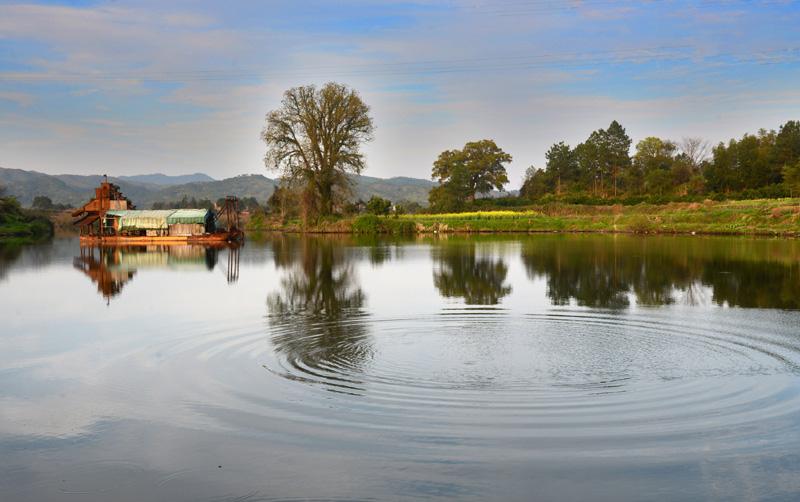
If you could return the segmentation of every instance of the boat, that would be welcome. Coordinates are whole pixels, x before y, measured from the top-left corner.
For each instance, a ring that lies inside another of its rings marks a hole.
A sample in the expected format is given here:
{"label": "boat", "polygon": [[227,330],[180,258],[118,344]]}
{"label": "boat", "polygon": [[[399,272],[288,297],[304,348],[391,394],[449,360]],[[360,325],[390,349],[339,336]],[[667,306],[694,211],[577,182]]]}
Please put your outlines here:
{"label": "boat", "polygon": [[[234,196],[226,196],[224,205],[216,211],[204,209],[137,210],[130,200],[122,194],[118,185],[109,182],[104,174],[105,180],[95,191],[95,196],[85,205],[72,213],[72,217],[78,219],[72,223],[80,228],[80,243],[157,244],[183,243],[202,244],[223,244],[242,240],[245,234],[239,227],[238,199]],[[220,217],[226,215],[226,226],[220,226]]]}

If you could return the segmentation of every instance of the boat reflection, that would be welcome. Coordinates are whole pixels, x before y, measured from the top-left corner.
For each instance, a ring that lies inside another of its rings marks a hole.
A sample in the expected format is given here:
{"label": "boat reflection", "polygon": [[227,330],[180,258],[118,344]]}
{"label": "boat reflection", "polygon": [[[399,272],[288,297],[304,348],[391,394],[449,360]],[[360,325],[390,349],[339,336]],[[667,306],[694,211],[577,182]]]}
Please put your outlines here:
{"label": "boat reflection", "polygon": [[228,250],[227,276],[228,282],[236,282],[239,274],[239,251],[242,243],[228,243],[212,245],[109,245],[102,244],[80,245],[80,255],[74,258],[74,268],[84,273],[97,285],[97,289],[108,302],[120,293],[125,284],[131,280],[139,269],[169,268],[186,271],[197,270],[213,270],[218,262],[220,249],[224,247]]}

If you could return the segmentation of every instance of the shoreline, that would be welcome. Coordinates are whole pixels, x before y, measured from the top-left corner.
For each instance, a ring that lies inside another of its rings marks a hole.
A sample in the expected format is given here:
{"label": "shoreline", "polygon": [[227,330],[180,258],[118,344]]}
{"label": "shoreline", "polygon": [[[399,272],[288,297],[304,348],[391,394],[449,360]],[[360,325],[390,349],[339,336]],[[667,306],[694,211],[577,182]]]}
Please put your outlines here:
{"label": "shoreline", "polygon": [[305,226],[298,220],[263,222],[269,225],[260,228],[246,227],[246,231],[280,231],[292,233],[341,234],[376,234],[495,233],[591,233],[661,235],[698,235],[800,238],[800,199],[761,199],[763,200],[690,203],[673,203],[661,206],[640,205],[636,206],[587,206],[560,204],[526,208],[515,211],[504,210],[441,214],[375,216],[365,215],[348,218],[330,219],[314,225]]}

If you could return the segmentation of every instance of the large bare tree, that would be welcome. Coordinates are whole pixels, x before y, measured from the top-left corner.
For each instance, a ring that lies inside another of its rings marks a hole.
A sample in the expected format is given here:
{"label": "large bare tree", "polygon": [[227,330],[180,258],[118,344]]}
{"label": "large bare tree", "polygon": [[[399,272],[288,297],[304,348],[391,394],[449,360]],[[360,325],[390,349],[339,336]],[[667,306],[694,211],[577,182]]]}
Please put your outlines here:
{"label": "large bare tree", "polygon": [[350,192],[353,180],[349,174],[360,174],[365,167],[365,159],[361,149],[363,143],[372,139],[374,127],[369,112],[370,108],[363,102],[356,91],[343,84],[331,82],[320,88],[313,85],[292,88],[285,92],[280,109],[271,111],[266,115],[267,126],[262,130],[261,139],[267,144],[267,152],[264,160],[267,168],[281,172],[283,179],[291,185],[302,190],[306,215],[328,216],[333,212],[334,203]]}
{"label": "large bare tree", "polygon": [[709,142],[701,138],[693,137],[682,137],[677,146],[685,155],[694,173],[702,174],[703,162],[709,159],[711,152],[711,146]]}

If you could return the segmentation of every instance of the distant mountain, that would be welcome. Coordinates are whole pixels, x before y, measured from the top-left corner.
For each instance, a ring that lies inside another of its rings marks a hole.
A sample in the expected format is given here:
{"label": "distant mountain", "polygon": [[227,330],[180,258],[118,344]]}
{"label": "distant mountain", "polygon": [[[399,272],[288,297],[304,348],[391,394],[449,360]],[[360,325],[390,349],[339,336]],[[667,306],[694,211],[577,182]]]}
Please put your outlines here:
{"label": "distant mountain", "polygon": [[[158,180],[175,180],[182,176],[152,175],[124,177],[109,177],[108,180],[120,186],[120,190],[140,209],[150,208],[154,202],[165,202],[180,201],[184,196],[198,200],[205,198],[214,201],[229,194],[240,198],[253,197],[261,203],[265,203],[280,182],[261,175],[244,175],[217,181],[203,174],[190,175],[201,177],[205,180],[179,184],[159,184]],[[100,175],[49,175],[33,171],[0,168],[0,185],[6,186],[9,194],[14,195],[23,206],[30,206],[34,198],[39,195],[47,196],[56,204],[68,204],[75,207],[85,204],[94,195],[94,191],[105,179]],[[438,184],[428,180],[404,177],[385,179],[358,175],[354,189],[354,198],[366,201],[374,195],[396,202],[415,202],[427,206],[429,189]]]}
{"label": "distant mountain", "polygon": [[[260,203],[265,203],[273,193],[275,187],[279,182],[261,175],[243,175],[219,181],[195,182],[164,187],[150,193],[135,203],[141,208],[150,208],[154,202],[180,201],[185,196],[189,199],[194,198],[198,200],[205,198],[214,201],[229,195],[237,196],[238,198],[253,197]],[[124,186],[120,187],[124,190]]]}
{"label": "distant mountain", "polygon": [[[23,206],[30,206],[34,198],[40,195],[49,197],[55,204],[67,204],[75,207],[85,204],[94,194],[94,190],[104,181],[104,177],[100,175],[49,175],[34,171],[0,168],[0,185],[6,186],[9,194],[14,195]],[[123,181],[109,176],[108,180],[123,187],[123,194],[135,201],[139,200],[160,187],[156,185],[130,181]]]}
{"label": "distant mountain", "polygon": [[377,178],[365,176],[359,176],[355,187],[356,199],[361,199],[367,201],[374,195],[396,202],[416,202],[424,206],[428,205],[429,190],[439,184],[428,180],[404,177],[398,177],[387,179]]}
{"label": "distant mountain", "polygon": [[159,173],[154,174],[130,176],[121,176],[117,178],[121,180],[148,183],[158,185],[177,185],[198,182],[212,182],[217,180],[203,173],[198,173],[187,175],[170,176]]}

